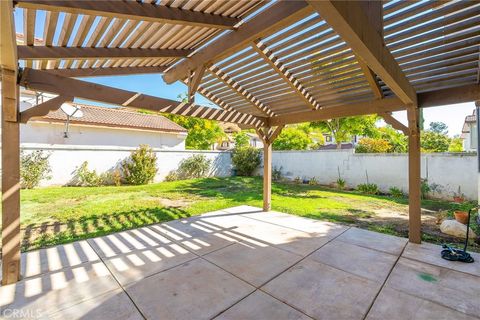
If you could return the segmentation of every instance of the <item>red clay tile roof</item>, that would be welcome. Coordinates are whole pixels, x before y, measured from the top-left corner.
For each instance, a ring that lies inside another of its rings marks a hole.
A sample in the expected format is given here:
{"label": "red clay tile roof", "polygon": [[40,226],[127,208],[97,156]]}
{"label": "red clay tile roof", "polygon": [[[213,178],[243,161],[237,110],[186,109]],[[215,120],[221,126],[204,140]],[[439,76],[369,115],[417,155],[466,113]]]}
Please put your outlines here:
{"label": "red clay tile roof", "polygon": [[[79,104],[73,104],[80,107],[84,115],[80,118],[70,118],[70,124],[79,124],[97,126],[106,126],[120,128],[127,128],[143,130],[151,130],[165,132],[170,132],[187,133],[186,129],[175,123],[163,116],[156,114],[145,114],[120,108],[110,108]],[[67,118],[64,112],[59,109],[59,110],[49,112],[46,116],[36,118],[31,120],[64,122]]]}

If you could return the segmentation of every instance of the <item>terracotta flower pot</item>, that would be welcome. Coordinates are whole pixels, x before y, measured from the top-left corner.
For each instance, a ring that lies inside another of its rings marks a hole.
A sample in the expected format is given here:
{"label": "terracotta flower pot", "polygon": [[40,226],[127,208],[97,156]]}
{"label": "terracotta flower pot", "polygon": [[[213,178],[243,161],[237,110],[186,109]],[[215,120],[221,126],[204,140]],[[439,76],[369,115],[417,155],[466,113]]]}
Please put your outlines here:
{"label": "terracotta flower pot", "polygon": [[468,212],[462,211],[455,211],[454,214],[455,220],[463,224],[467,224],[468,222]]}
{"label": "terracotta flower pot", "polygon": [[456,196],[452,199],[454,199],[454,202],[458,203],[462,203],[464,202],[464,198],[459,196]]}

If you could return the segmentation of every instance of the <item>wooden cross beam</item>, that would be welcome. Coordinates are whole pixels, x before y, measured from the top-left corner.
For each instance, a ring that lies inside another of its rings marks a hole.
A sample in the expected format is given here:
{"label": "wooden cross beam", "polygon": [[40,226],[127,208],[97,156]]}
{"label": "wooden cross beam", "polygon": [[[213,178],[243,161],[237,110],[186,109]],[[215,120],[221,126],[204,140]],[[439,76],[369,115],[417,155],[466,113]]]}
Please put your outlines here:
{"label": "wooden cross beam", "polygon": [[182,61],[165,73],[163,77],[166,83],[172,83],[178,80],[184,79],[188,76],[189,70],[194,70],[201,65],[214,63],[215,61],[234,53],[247,46],[253,41],[266,35],[273,33],[310,14],[313,10],[303,1],[279,1],[259,13],[250,20],[240,25],[236,31],[225,34],[214,41],[210,44],[199,50],[189,58]]}
{"label": "wooden cross beam", "polygon": [[389,113],[380,113],[379,115],[383,118],[385,122],[391,125],[394,129],[402,131],[405,135],[409,135],[409,131],[408,127],[403,124],[391,115],[391,113],[387,112]]}
{"label": "wooden cross beam", "polygon": [[353,50],[357,56],[365,62],[371,70],[381,78],[386,84],[405,104],[417,106],[417,98],[415,90],[388,49],[383,43],[382,37],[378,33],[368,17],[364,11],[364,6],[356,1],[322,1],[306,0],[348,45]]}
{"label": "wooden cross beam", "polygon": [[216,66],[210,66],[209,71],[221,81],[223,82],[230,88],[236,92],[241,96],[255,108],[264,114],[269,117],[276,115],[270,108],[259,100],[252,94],[245,89],[240,84],[223,72]]}
{"label": "wooden cross beam", "polygon": [[264,144],[272,144],[275,140],[278,137],[285,126],[286,125],[280,125],[273,129],[272,127],[268,127],[258,128],[256,130],[257,134],[260,138]]}
{"label": "wooden cross beam", "polygon": [[229,111],[213,108],[200,106],[142,94],[70,78],[67,78],[52,74],[48,72],[24,68],[20,81],[20,85],[34,90],[53,93],[65,96],[70,96],[127,107],[150,110],[165,113],[229,122],[260,127],[265,125],[267,119],[235,111]]}
{"label": "wooden cross beam", "polygon": [[321,107],[319,103],[316,100],[301,83],[284,65],[275,55],[275,54],[260,41],[255,41],[252,46],[255,51],[263,58],[263,60],[269,64],[277,74],[281,76],[282,78],[294,91],[306,104],[310,109],[316,110]]}
{"label": "wooden cross beam", "polygon": [[114,58],[151,58],[174,57],[187,57],[193,50],[160,49],[125,48],[109,48],[73,47],[63,47],[33,46],[27,45],[25,46],[18,46],[18,58],[26,60],[44,60],[67,59],[98,59],[103,58],[107,59]]}
{"label": "wooden cross beam", "polygon": [[206,67],[203,65],[198,68],[190,75],[189,75],[187,83],[188,87],[188,101],[192,103],[194,102],[195,93],[197,92],[198,88],[203,77],[205,72]]}
{"label": "wooden cross beam", "polygon": [[133,1],[98,1],[84,0],[80,1],[58,0],[17,0],[17,5],[22,8],[42,10],[57,12],[63,12],[71,14],[77,14],[108,17],[122,19],[187,25],[225,29],[231,29],[240,21],[239,19],[218,15],[167,7],[163,5],[158,5]]}
{"label": "wooden cross beam", "polygon": [[35,117],[39,117],[47,115],[51,111],[58,110],[62,104],[68,101],[73,101],[73,96],[57,96],[38,105],[32,107],[20,113],[20,123],[27,123],[31,118]]}
{"label": "wooden cross beam", "polygon": [[164,72],[166,68],[162,66],[155,67],[154,66],[150,67],[119,67],[97,68],[85,68],[63,69],[48,69],[43,71],[56,75],[67,77],[88,77],[107,76],[122,75],[145,74],[159,74]]}

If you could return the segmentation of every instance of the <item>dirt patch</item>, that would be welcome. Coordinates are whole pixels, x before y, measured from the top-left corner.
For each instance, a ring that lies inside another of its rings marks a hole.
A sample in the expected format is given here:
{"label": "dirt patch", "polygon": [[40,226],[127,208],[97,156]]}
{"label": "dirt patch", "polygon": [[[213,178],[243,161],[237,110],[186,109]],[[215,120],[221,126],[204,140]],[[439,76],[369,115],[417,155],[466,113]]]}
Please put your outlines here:
{"label": "dirt patch", "polygon": [[160,204],[166,207],[175,208],[180,208],[185,207],[192,203],[193,202],[192,200],[182,199],[171,199],[161,198],[163,199],[159,199]]}

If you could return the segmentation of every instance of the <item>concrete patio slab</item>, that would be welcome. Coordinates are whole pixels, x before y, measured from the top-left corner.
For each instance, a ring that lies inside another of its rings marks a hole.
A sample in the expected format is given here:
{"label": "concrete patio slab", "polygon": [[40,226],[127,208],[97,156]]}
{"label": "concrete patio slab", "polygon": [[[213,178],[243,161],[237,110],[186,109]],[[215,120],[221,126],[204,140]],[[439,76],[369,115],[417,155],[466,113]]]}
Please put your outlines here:
{"label": "concrete patio slab", "polygon": [[178,319],[210,319],[251,293],[255,288],[203,259],[199,258],[182,265],[147,278],[126,287],[127,292],[145,316],[149,319],[167,319],[171,320]]}
{"label": "concrete patio slab", "polygon": [[408,241],[407,239],[393,236],[370,231],[352,227],[338,237],[338,240],[361,246],[368,248],[377,250],[396,255],[400,255]]}
{"label": "concrete patio slab", "polygon": [[[448,261],[441,258],[441,248],[437,245],[426,243],[418,244],[408,243],[403,254],[403,257],[435,265],[437,266],[444,267],[478,276],[480,276],[480,263],[465,263]],[[476,262],[480,262],[480,253],[471,252],[470,253]]]}
{"label": "concrete patio slab", "polygon": [[0,287],[0,315],[4,315],[6,310],[22,310],[23,313],[36,315],[34,316],[38,318],[43,317],[48,318],[48,316],[59,311],[73,306],[77,304],[114,290],[121,289],[107,268],[102,262],[93,262],[84,264],[70,268],[44,274],[40,276],[28,278],[18,282],[18,283]]}
{"label": "concrete patio slab", "polygon": [[282,274],[265,285],[262,289],[269,294],[278,299],[300,310],[304,313],[316,319],[328,320],[347,319],[363,319],[381,287],[381,284],[340,270],[312,260],[304,260]]}
{"label": "concrete patio slab", "polygon": [[48,316],[49,319],[54,320],[76,319],[101,320],[111,319],[122,320],[137,320],[144,319],[143,317],[122,289],[117,289],[91,299],[83,301],[68,308],[59,311]]}
{"label": "concrete patio slab", "polygon": [[445,268],[432,265],[404,258],[400,258],[388,280],[386,286],[411,295],[434,302],[466,314],[479,317],[480,313],[480,278],[472,275]]}
{"label": "concrete patio slab", "polygon": [[206,260],[211,262],[242,279],[257,287],[263,284],[288,268],[301,259],[302,257],[281,249],[271,246],[254,246],[250,244],[237,243],[204,256]]}
{"label": "concrete patio slab", "polygon": [[441,319],[478,320],[480,288],[479,255],[473,254],[477,261],[472,264],[460,264],[439,259],[441,247],[429,244],[412,245],[405,239],[289,215],[277,212],[264,213],[258,208],[242,206],[136,229],[23,254],[22,269],[25,277],[15,284],[0,287],[0,319],[7,318],[14,311],[31,318],[50,319],[213,319],[326,319],[409,319],[418,320]]}
{"label": "concrete patio slab", "polygon": [[253,293],[214,319],[219,320],[251,320],[266,319],[299,320],[306,320],[313,319],[261,291],[258,290]]}
{"label": "concrete patio slab", "polygon": [[387,319],[392,320],[424,320],[428,319],[443,320],[474,320],[479,318],[473,317],[427,300],[418,298],[387,287],[382,290],[379,296],[376,300],[371,310],[366,319],[369,320],[383,320]]}
{"label": "concrete patio slab", "polygon": [[358,246],[337,240],[333,241],[320,248],[307,258],[315,261],[320,262],[344,271],[369,279],[374,281],[383,282],[391,271],[398,257],[379,251]]}

